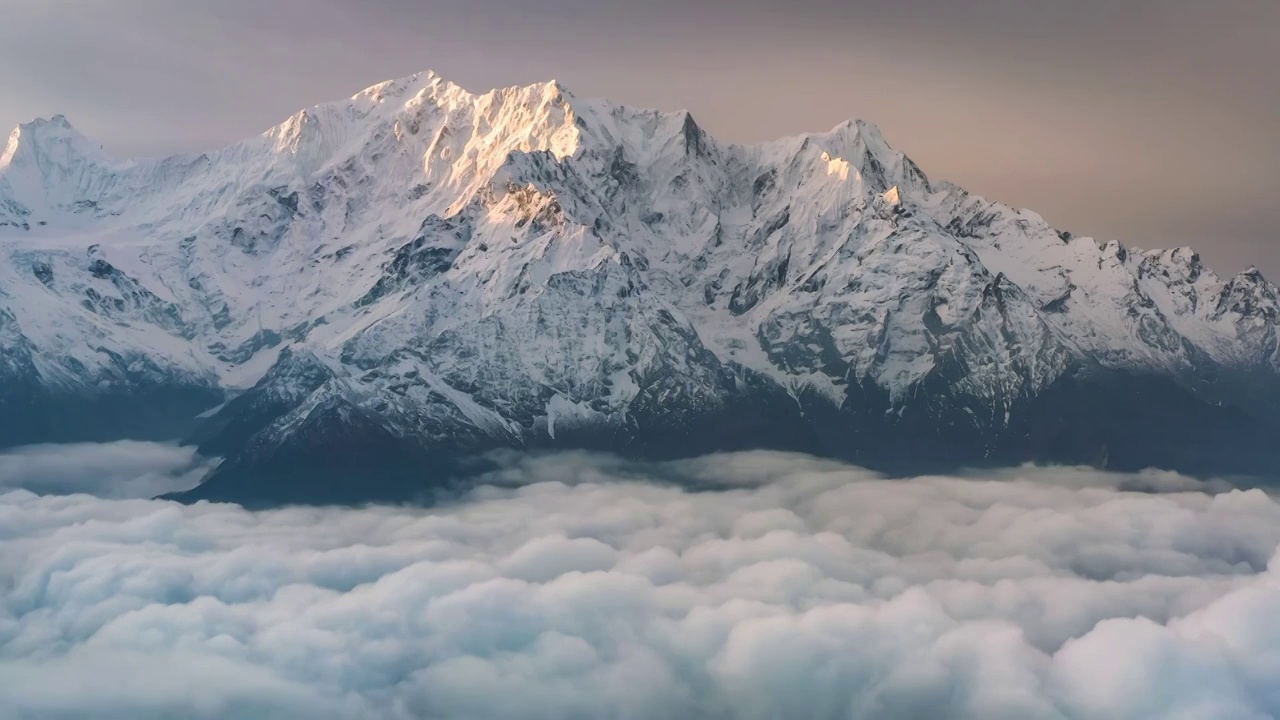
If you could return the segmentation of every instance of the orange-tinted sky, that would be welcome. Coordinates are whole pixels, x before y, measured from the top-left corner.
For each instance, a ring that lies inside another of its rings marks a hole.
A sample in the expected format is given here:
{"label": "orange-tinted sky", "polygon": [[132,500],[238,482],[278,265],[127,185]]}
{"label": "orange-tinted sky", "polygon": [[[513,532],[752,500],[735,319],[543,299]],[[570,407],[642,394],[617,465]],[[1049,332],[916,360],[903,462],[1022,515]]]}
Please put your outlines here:
{"label": "orange-tinted sky", "polygon": [[1280,280],[1280,190],[1273,171],[1280,162],[1280,0],[886,0],[648,0],[221,0],[216,3],[152,0],[0,0],[0,125],[61,112],[117,155],[150,155],[213,148],[257,133],[304,106],[352,94],[368,84],[429,68],[473,90],[557,78],[579,95],[603,95],[631,105],[690,110],[709,131],[726,140],[753,141],[830,127],[855,116],[878,123],[891,143],[911,155],[932,177],[949,179],[986,196],[1034,209],[1064,229],[1145,247],[1192,245],[1222,272],[1255,263]]}

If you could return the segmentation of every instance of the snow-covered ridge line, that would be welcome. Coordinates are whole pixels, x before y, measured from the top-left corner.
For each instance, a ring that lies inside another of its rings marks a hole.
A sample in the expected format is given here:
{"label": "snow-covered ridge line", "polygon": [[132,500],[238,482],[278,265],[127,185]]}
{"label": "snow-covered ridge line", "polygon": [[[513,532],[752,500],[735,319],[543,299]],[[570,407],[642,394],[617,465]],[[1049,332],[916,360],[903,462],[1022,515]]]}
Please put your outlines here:
{"label": "snow-covered ridge line", "polygon": [[1034,213],[995,203],[928,176],[867,122],[847,122],[832,130],[753,145],[723,144],[683,112],[665,113],[577,97],[555,82],[474,94],[427,72],[301,111],[257,137],[208,153],[138,161],[114,161],[61,118],[22,125],[9,140],[0,166],[0,349],[16,359],[7,372],[33,386],[78,395],[130,390],[144,384],[260,394],[217,415],[253,406],[264,424],[243,423],[243,442],[276,443],[312,427],[316,413],[334,412],[347,432],[455,443],[657,443],[663,423],[781,401],[810,418],[818,403],[866,423],[957,416],[995,443],[1041,395],[1083,371],[1141,372],[1165,378],[1205,400],[1249,404],[1258,381],[1272,389],[1280,364],[1280,292],[1255,270],[1220,279],[1189,249],[1143,251],[1059,232]]}

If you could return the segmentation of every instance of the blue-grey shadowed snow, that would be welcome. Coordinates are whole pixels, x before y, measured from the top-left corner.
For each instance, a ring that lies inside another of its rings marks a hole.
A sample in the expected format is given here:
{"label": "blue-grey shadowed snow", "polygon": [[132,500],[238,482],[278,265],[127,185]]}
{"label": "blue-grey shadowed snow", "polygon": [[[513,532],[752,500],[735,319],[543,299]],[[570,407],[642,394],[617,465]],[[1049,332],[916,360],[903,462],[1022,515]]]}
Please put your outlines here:
{"label": "blue-grey shadowed snow", "polygon": [[[433,510],[383,507],[246,511],[235,506],[0,493],[0,691],[4,711],[18,718],[389,718],[701,720],[964,718],[1167,718],[1190,712],[1196,717],[1262,720],[1280,714],[1280,578],[1280,503],[1260,490],[1218,492],[1214,485],[1168,473],[1113,474],[1078,468],[1022,468],[969,477],[936,476],[889,480],[858,467],[797,455],[755,452],[650,466],[579,453],[525,458],[513,456],[459,503]],[[717,492],[692,492],[669,483],[675,476],[717,487]]]}
{"label": "blue-grey shadowed snow", "polygon": [[1271,0],[1013,2],[1009,0],[791,0],[711,0],[636,2],[617,0],[288,0],[199,3],[152,0],[61,2],[6,0],[0,25],[0,128],[61,111],[115,153],[152,155],[216,148],[255,134],[309,104],[350,95],[374,82],[430,68],[476,91],[556,78],[582,96],[604,95],[638,107],[687,108],[717,137],[750,142],[830,127],[853,116],[875,121],[893,143],[937,176],[996,199],[1036,210],[1065,230],[1145,247],[1194,246],[1224,274],[1255,264],[1280,277],[1279,212],[1270,171],[1280,150],[1280,4]]}
{"label": "blue-grey shadowed snow", "polygon": [[197,455],[193,447],[182,447],[172,444],[130,441],[32,445],[0,451],[0,491],[23,489],[39,494],[56,495],[83,493],[105,498],[146,498],[193,488],[216,463]]}

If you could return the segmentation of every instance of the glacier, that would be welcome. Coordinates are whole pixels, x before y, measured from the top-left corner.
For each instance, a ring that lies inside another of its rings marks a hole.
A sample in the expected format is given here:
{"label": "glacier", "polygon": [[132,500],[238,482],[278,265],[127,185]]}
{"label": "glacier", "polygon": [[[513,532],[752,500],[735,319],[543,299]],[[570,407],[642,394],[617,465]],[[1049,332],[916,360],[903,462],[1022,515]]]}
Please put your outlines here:
{"label": "glacier", "polygon": [[806,451],[902,472],[1027,461],[1085,463],[1125,470],[1153,466],[1203,473],[1261,473],[1278,466],[1270,438],[1280,426],[1280,294],[1255,268],[1220,278],[1190,249],[1142,250],[1056,230],[1040,217],[930,178],[866,121],[758,145],[725,144],[704,131],[689,113],[644,110],[577,96],[554,81],[475,94],[428,72],[301,111],[259,136],[214,152],[147,160],[114,159],[61,115],[20,125],[0,156],[0,446],[57,441],[180,438],[226,460],[188,498],[281,502],[403,498],[427,491],[471,455],[498,448],[585,448],[646,458],[757,448]]}

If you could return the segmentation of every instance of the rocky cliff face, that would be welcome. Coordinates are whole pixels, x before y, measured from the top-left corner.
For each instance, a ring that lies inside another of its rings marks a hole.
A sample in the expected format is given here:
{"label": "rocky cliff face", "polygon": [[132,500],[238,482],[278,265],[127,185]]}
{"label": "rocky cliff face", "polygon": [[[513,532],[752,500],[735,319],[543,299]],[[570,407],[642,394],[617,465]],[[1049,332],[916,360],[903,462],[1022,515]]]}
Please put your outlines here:
{"label": "rocky cliff face", "polygon": [[577,98],[555,82],[474,95],[429,73],[374,86],[348,100],[307,109],[263,135],[214,153],[141,162],[116,162],[59,117],[18,127],[0,161],[0,442],[184,432],[227,461],[195,495],[233,499],[308,500],[316,493],[345,499],[413,495],[460,455],[497,447],[587,447],[650,457],[776,446],[844,457],[891,469],[1036,459],[1228,472],[1259,471],[1276,459],[1260,440],[1277,427],[1280,304],[1276,288],[1254,270],[1220,279],[1190,250],[1143,251],[1056,231],[1039,217],[931,180],[866,122],[757,146],[725,145],[706,134],[687,113],[659,113]]}

